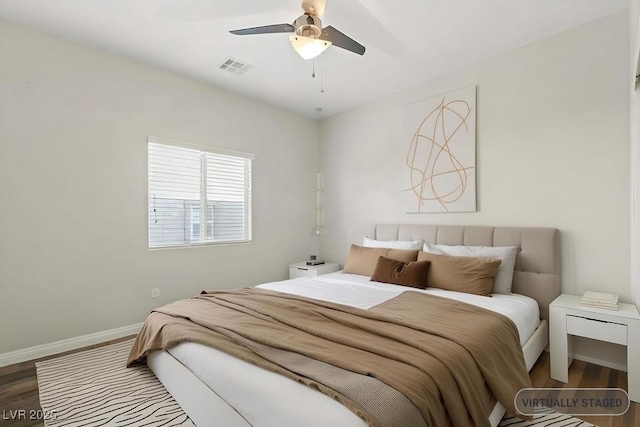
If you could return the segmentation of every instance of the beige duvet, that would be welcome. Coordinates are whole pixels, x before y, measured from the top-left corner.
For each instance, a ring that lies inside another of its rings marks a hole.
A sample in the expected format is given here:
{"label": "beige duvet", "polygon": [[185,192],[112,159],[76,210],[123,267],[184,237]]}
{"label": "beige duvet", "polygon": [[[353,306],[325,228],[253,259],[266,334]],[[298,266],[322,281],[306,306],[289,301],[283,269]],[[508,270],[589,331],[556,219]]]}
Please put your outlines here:
{"label": "beige duvet", "polygon": [[181,342],[190,341],[205,344],[310,386],[338,400],[372,426],[489,426],[488,418],[496,398],[511,413],[515,413],[513,399],[519,389],[530,386],[516,327],[511,320],[497,313],[457,301],[426,294],[407,292],[367,310],[256,288],[211,292],[189,299],[169,304],[156,310],[149,316],[132,349],[128,363],[141,362],[150,351],[169,348]]}

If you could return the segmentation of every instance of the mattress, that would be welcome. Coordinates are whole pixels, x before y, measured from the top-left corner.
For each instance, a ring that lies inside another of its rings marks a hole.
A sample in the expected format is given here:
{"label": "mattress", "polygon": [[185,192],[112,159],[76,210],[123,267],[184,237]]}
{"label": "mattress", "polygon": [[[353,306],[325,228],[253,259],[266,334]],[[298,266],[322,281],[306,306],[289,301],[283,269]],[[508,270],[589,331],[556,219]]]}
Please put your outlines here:
{"label": "mattress", "polygon": [[[182,343],[167,351],[226,402],[250,424],[256,427],[295,426],[299,425],[312,426],[340,425],[346,427],[366,427],[366,423],[338,402],[325,395],[285,377],[250,364],[218,350],[196,343]],[[403,292],[424,292],[473,304],[505,315],[514,322],[519,332],[521,345],[527,341],[539,324],[538,304],[533,299],[520,295],[495,295],[491,298],[437,289],[422,290],[368,281],[369,277],[338,272],[312,278],[306,277],[264,284],[257,287],[367,309],[393,298]]]}

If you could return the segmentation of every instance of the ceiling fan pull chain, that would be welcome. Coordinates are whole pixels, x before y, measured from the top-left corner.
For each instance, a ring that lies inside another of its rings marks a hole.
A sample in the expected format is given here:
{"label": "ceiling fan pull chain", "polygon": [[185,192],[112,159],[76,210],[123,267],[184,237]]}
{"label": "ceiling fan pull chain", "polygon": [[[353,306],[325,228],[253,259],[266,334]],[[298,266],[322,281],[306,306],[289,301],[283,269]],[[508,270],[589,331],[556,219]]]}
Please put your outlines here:
{"label": "ceiling fan pull chain", "polygon": [[324,62],[323,55],[321,55],[320,62],[321,60],[320,68],[321,68],[320,72],[321,76],[321,93],[324,93]]}
{"label": "ceiling fan pull chain", "polygon": [[313,58],[312,61],[312,78],[315,78],[315,58]]}

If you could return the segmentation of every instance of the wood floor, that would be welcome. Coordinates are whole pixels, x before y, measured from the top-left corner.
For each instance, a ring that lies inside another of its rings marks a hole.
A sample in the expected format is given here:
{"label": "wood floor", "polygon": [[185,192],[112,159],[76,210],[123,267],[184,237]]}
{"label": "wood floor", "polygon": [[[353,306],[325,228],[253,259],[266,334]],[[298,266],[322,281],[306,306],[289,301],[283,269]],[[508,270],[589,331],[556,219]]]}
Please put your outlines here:
{"label": "wood floor", "polygon": [[[30,415],[30,411],[36,411],[40,409],[35,365],[36,360],[0,368],[0,426],[23,427],[44,426],[43,420],[29,419],[31,415],[38,415],[35,413]],[[569,382],[565,384],[549,379],[549,356],[548,352],[544,352],[530,372],[533,387],[569,387],[573,388],[594,387],[619,387],[627,390],[627,374],[623,372],[576,360],[571,365],[569,369]],[[640,426],[640,404],[632,402],[629,410],[624,416],[612,417],[577,417],[600,427],[633,427]],[[26,419],[12,419],[10,411],[25,410]],[[79,351],[111,344],[132,338],[132,336],[85,348]],[[45,360],[74,352],[70,352],[41,359]]]}
{"label": "wood floor", "polygon": [[[539,359],[531,370],[530,375],[532,382],[532,387],[537,388],[541,387],[548,388],[582,388],[605,387],[616,387],[628,390],[627,383],[627,373],[577,360],[574,360],[569,369],[569,382],[565,384],[554,380],[549,377],[549,353],[543,352]],[[640,404],[632,402],[629,409],[623,416],[594,417],[580,416],[575,417],[601,427],[635,427],[640,426]]]}

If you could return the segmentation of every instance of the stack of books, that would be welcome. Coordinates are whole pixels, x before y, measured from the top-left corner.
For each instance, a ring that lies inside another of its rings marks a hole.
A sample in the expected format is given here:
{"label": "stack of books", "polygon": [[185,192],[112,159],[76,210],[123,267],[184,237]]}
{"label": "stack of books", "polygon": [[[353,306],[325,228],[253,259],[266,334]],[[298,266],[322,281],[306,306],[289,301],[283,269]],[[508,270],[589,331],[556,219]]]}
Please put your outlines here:
{"label": "stack of books", "polygon": [[580,305],[604,309],[613,310],[618,310],[618,295],[607,293],[586,291],[580,301]]}

